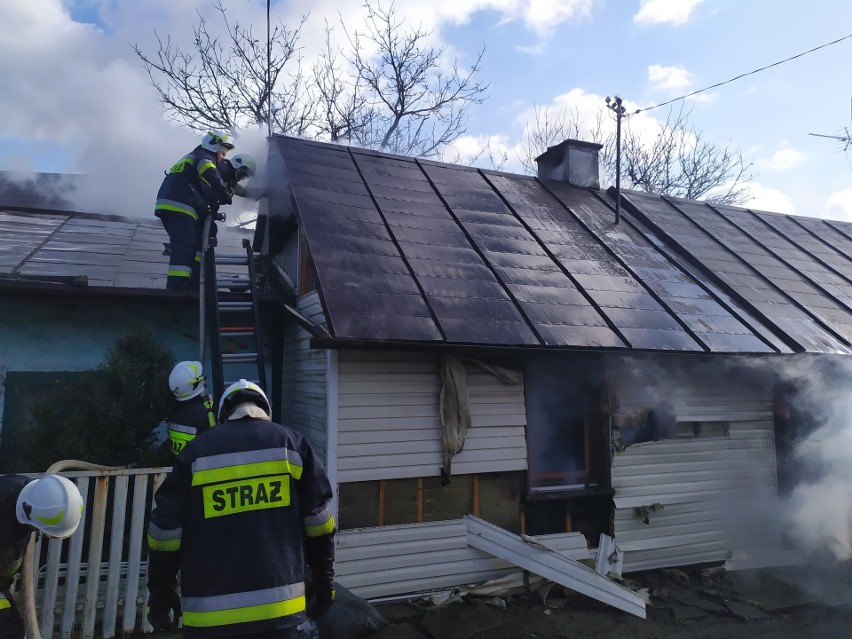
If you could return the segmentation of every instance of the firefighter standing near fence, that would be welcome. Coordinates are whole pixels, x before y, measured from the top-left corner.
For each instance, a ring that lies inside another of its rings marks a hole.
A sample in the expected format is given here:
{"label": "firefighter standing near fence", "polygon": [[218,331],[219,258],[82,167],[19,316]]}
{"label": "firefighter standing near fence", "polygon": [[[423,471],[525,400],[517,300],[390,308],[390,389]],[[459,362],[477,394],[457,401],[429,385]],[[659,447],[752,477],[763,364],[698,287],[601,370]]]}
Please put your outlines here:
{"label": "firefighter standing near fence", "polygon": [[[218,405],[218,426],[194,439],[176,459],[173,468],[157,492],[148,530],[149,560],[149,620],[156,630],[171,628],[182,614],[184,636],[190,639],[238,637],[289,639],[298,637],[296,626],[304,621],[306,613],[317,618],[333,603],[334,520],[328,507],[333,492],[322,464],[302,434],[270,421],[271,408],[263,391],[255,384],[242,379],[226,389]],[[181,571],[181,598],[177,596],[176,574]],[[306,592],[306,578],[310,579],[310,592]]]}
{"label": "firefighter standing near fence", "polygon": [[169,387],[176,400],[165,419],[171,452],[175,455],[179,454],[189,441],[193,440],[197,435],[215,426],[216,422],[212,397],[205,393],[205,379],[201,363],[197,361],[182,361],[175,366],[169,375]]}
{"label": "firefighter standing near fence", "polygon": [[23,619],[11,594],[11,588],[15,575],[19,572],[31,533],[35,530],[49,537],[63,539],[73,534],[80,522],[83,510],[83,499],[75,484],[66,478],[50,474],[34,480],[22,475],[0,475],[0,639],[23,639],[25,632]]}

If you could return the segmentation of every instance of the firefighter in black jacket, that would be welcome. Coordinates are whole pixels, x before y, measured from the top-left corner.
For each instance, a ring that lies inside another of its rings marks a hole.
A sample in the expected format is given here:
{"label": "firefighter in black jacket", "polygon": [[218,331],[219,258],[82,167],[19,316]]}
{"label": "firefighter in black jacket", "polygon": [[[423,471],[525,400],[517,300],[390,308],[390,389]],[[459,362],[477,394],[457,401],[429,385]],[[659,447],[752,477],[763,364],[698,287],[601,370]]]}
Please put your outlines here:
{"label": "firefighter in black jacket", "polygon": [[[317,618],[333,603],[334,520],[328,506],[333,493],[321,462],[301,433],[270,421],[270,405],[263,391],[255,384],[242,379],[227,388],[218,404],[219,425],[194,439],[176,459],[173,468],[157,492],[148,530],[149,560],[149,620],[156,630],[170,628],[182,614],[184,636],[188,639],[239,637],[290,639],[298,636],[296,626],[305,620],[306,613]],[[176,593],[176,574],[181,571],[181,600]],[[306,576],[311,579],[310,594],[306,595]]]}
{"label": "firefighter in black jacket", "polygon": [[165,420],[172,453],[176,456],[197,435],[215,426],[216,422],[212,397],[205,394],[204,376],[201,363],[197,361],[182,361],[175,366],[169,376],[169,386],[176,400]]}
{"label": "firefighter in black jacket", "polygon": [[204,136],[200,145],[176,162],[167,173],[158,192],[155,207],[155,215],[159,217],[170,239],[170,258],[166,289],[193,289],[198,287],[203,227],[206,217],[218,209],[219,204],[230,203],[232,194],[222,181],[217,164],[225,159],[226,152],[234,148],[227,134],[217,131],[208,131]]}
{"label": "firefighter in black jacket", "polygon": [[24,622],[11,594],[13,579],[20,569],[31,533],[36,529],[47,536],[63,539],[74,533],[81,519],[83,508],[83,500],[75,484],[66,478],[56,475],[47,475],[34,480],[22,475],[1,475],[0,480],[0,639],[22,639],[24,635]]}

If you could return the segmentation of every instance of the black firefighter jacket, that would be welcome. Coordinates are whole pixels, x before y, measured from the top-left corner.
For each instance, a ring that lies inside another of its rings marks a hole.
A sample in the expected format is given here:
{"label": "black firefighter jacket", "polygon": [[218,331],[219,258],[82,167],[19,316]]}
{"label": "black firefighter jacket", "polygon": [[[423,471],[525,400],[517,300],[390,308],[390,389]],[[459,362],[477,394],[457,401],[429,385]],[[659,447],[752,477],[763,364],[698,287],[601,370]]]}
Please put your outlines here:
{"label": "black firefighter jacket", "polygon": [[174,587],[175,575],[180,569],[184,635],[187,639],[237,636],[292,627],[305,620],[305,564],[310,567],[314,581],[332,587],[335,521],[327,507],[333,493],[323,465],[301,433],[272,422],[246,418],[221,424],[193,439],[176,459],[172,469],[156,494],[148,531],[149,557],[149,589],[153,598]]}
{"label": "black firefighter jacket", "polygon": [[213,401],[211,396],[202,394],[184,401],[175,401],[165,420],[172,453],[176,455],[180,453],[189,441],[193,440],[198,435],[215,426],[216,422],[213,410]]}
{"label": "black firefighter jacket", "polygon": [[33,529],[18,522],[15,511],[17,499],[22,489],[31,479],[21,475],[1,475],[0,480],[0,639],[21,639],[24,634],[23,621],[9,598],[9,591],[14,576],[20,569],[27,544]]}
{"label": "black firefighter jacket", "polygon": [[161,216],[165,213],[178,213],[185,214],[197,221],[204,219],[211,207],[216,210],[218,204],[227,202],[230,196],[227,188],[223,182],[216,163],[216,153],[199,146],[183,157],[170,168],[159,189],[155,206],[155,215]]}

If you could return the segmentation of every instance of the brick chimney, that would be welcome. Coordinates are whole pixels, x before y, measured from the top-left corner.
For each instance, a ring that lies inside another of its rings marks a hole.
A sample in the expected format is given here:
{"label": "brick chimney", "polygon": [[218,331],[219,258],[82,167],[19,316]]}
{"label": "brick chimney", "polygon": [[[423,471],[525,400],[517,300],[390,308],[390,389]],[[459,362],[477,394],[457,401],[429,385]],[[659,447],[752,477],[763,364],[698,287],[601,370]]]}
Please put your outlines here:
{"label": "brick chimney", "polygon": [[599,150],[603,148],[601,144],[569,139],[555,146],[550,147],[542,154],[535,159],[538,165],[538,177],[544,179],[559,180],[575,186],[589,188],[600,188]]}

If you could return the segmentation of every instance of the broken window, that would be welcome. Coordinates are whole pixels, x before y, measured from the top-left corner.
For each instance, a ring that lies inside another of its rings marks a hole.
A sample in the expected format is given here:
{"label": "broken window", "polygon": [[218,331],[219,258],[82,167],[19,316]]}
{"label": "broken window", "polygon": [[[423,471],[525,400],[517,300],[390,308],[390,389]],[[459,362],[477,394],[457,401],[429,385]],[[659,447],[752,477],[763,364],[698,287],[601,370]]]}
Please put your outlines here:
{"label": "broken window", "polygon": [[529,480],[531,492],[585,489],[604,485],[603,475],[608,471],[606,463],[607,438],[600,409],[600,385],[595,383],[596,373],[590,360],[571,360],[541,357],[528,362],[525,379]]}

